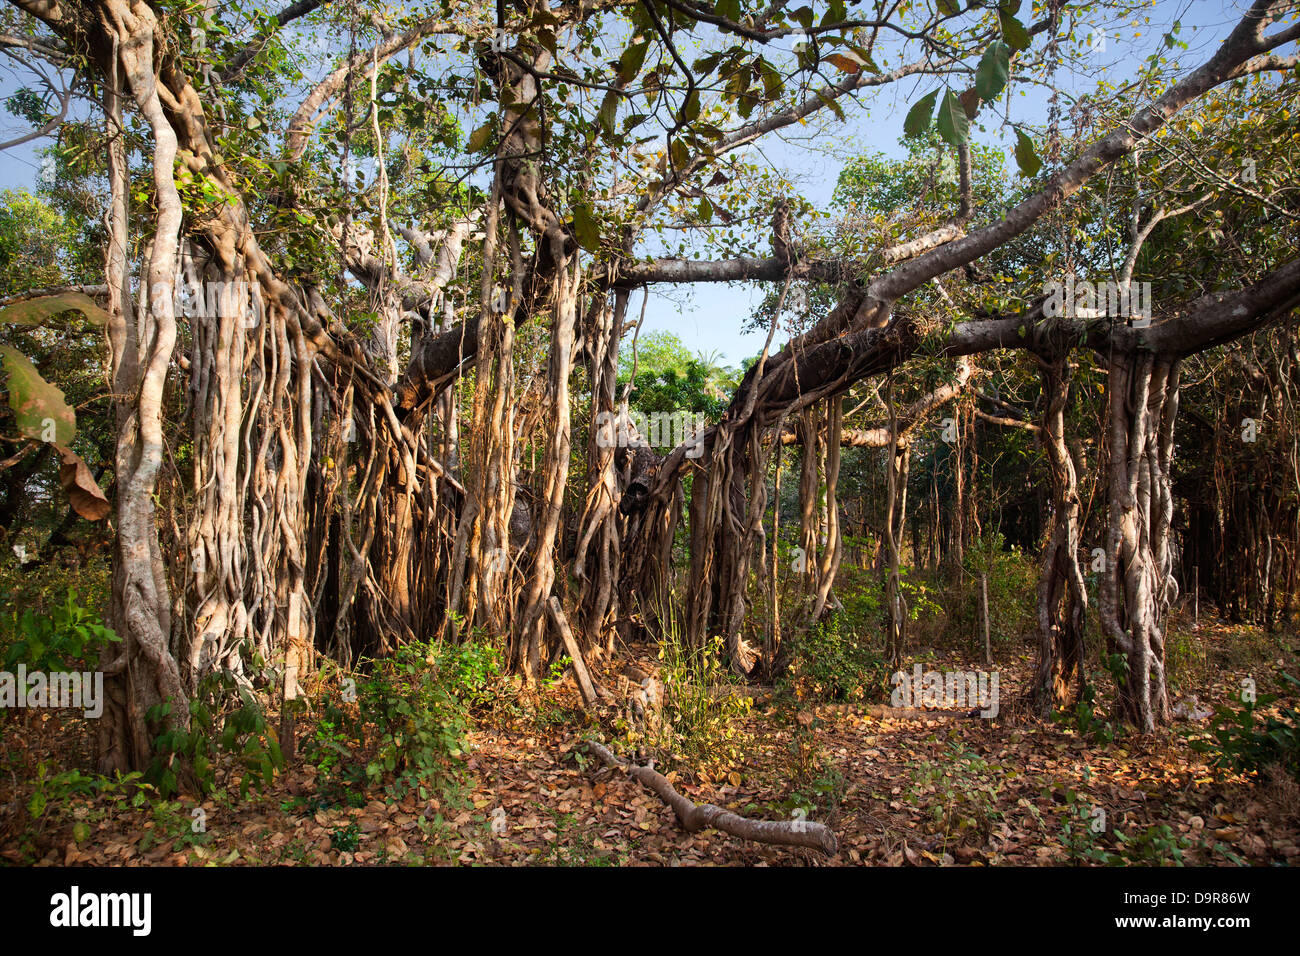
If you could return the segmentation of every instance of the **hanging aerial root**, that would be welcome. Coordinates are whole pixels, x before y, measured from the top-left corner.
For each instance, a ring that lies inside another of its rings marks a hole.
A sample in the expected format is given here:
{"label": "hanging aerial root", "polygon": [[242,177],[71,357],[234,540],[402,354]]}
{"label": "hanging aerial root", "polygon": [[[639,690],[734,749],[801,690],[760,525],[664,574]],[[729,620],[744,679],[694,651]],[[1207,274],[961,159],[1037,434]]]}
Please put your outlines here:
{"label": "hanging aerial root", "polygon": [[696,804],[676,791],[665,777],[648,766],[635,765],[616,756],[603,745],[593,740],[586,740],[587,747],[611,767],[622,769],[660,797],[662,801],[673,809],[684,828],[691,833],[711,827],[735,836],[761,843],[806,847],[820,850],[832,857],[838,850],[838,841],[833,831],[824,824],[796,819],[788,821],[762,821],[748,819],[711,804]]}

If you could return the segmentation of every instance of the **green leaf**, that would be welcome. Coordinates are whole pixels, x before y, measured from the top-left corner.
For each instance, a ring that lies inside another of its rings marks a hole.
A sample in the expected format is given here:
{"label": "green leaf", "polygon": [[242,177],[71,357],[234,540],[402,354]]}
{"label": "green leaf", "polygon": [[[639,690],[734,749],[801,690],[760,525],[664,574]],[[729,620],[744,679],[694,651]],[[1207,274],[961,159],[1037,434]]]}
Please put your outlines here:
{"label": "green leaf", "polygon": [[904,122],[904,132],[907,137],[916,137],[922,135],[930,126],[932,113],[939,90],[935,90],[925,96],[910,108]]}
{"label": "green leaf", "polygon": [[624,83],[629,83],[639,74],[647,53],[649,44],[647,40],[630,46],[623,52],[620,60],[618,73],[620,80]]}
{"label": "green leaf", "polygon": [[833,24],[840,23],[847,19],[847,15],[846,6],[843,0],[829,0],[827,9],[821,21],[821,26],[828,26]]}
{"label": "green leaf", "polygon": [[487,145],[493,131],[491,122],[490,121],[472,132],[467,143],[466,150],[469,153],[474,153],[482,151]]}
{"label": "green leaf", "polygon": [[967,142],[969,137],[969,120],[957,96],[950,90],[946,91],[937,115],[937,129],[943,139],[951,145],[958,146]]}
{"label": "green leaf", "polygon": [[28,299],[0,309],[0,322],[29,326],[41,324],[51,317],[67,311],[81,311],[90,322],[96,325],[104,325],[109,319],[108,313],[97,305],[89,296],[78,292],[70,292]]}
{"label": "green leaf", "polygon": [[741,9],[739,0],[719,0],[715,6],[715,11],[718,16],[723,17],[733,22],[738,22],[741,17]]}
{"label": "green leaf", "polygon": [[713,214],[713,207],[710,201],[707,197],[702,197],[698,205],[698,215],[702,222],[711,222]]}
{"label": "green leaf", "polygon": [[691,122],[698,118],[701,111],[701,97],[698,89],[693,89],[682,107],[683,115],[687,122]]}
{"label": "green leaf", "polygon": [[65,401],[63,392],[45,380],[27,358],[10,346],[0,344],[0,355],[8,375],[9,403],[15,414],[18,430],[29,438],[61,445],[70,445],[76,433],[75,412]]}
{"label": "green leaf", "polygon": [[937,5],[939,12],[945,16],[953,16],[959,13],[960,9],[959,4],[954,0],[938,0]]}
{"label": "green leaf", "polygon": [[816,92],[819,98],[836,116],[841,121],[845,120],[845,115],[835,98],[832,97],[821,89],[817,89]]}
{"label": "green leaf", "polygon": [[615,133],[614,125],[618,106],[619,94],[611,90],[605,96],[598,113],[598,123],[608,137],[613,137]]}
{"label": "green leaf", "polygon": [[689,165],[691,158],[690,150],[681,137],[677,137],[671,142],[669,152],[675,168],[680,171]]}
{"label": "green leaf", "polygon": [[1030,36],[1021,22],[1013,15],[1000,8],[999,13],[999,23],[1005,42],[1015,51],[1021,51],[1027,49],[1031,43]]}
{"label": "green leaf", "polygon": [[988,101],[995,99],[1005,87],[1009,79],[1010,65],[1010,48],[1004,41],[994,41],[981,59],[976,72],[976,89],[983,100]]}
{"label": "green leaf", "polygon": [[600,231],[590,206],[584,203],[574,206],[574,235],[581,247],[590,252],[598,251],[600,240]]}
{"label": "green leaf", "polygon": [[765,93],[770,98],[778,96],[784,91],[784,79],[782,75],[771,63],[760,57],[757,61]]}
{"label": "green leaf", "polygon": [[1033,142],[1023,131],[1017,130],[1017,141],[1015,149],[1015,157],[1021,174],[1027,177],[1034,177],[1042,166],[1042,162],[1037,154]]}

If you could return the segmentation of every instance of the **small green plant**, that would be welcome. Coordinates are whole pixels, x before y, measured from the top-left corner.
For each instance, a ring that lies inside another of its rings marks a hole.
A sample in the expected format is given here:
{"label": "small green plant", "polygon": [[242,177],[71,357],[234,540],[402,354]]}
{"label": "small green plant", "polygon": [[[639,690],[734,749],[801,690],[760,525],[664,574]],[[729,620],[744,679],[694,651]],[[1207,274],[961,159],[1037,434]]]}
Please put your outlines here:
{"label": "small green plant", "polygon": [[1100,816],[1097,809],[1086,802],[1071,788],[1067,788],[1064,793],[1066,812],[1061,828],[1061,836],[1070,862],[1110,866],[1123,864],[1122,858],[1105,847],[1104,842],[1106,835],[1104,816]]}
{"label": "small green plant", "polygon": [[1115,836],[1121,847],[1120,854],[1129,865],[1163,865],[1184,866],[1184,852],[1191,847],[1192,841],[1175,833],[1168,824],[1158,824],[1149,827],[1135,837],[1128,837],[1117,830]]}
{"label": "small green plant", "polygon": [[[204,795],[217,788],[217,771],[224,768],[227,774],[238,768],[240,796],[246,797],[250,789],[269,786],[276,772],[285,766],[277,735],[266,719],[261,703],[249,688],[227,670],[206,675],[189,704],[188,728],[177,725],[165,729],[155,740],[156,756],[145,773],[145,779],[157,787],[163,798],[179,793],[184,780]],[[145,717],[152,725],[162,723],[171,712],[171,700],[151,707]],[[221,761],[223,755],[233,759]]]}
{"label": "small green plant", "polygon": [[[1194,750],[1209,755],[1211,766],[1257,772],[1271,765],[1278,765],[1293,777],[1300,779],[1300,715],[1294,707],[1282,707],[1278,716],[1261,715],[1257,711],[1279,699],[1273,694],[1261,694],[1252,700],[1241,700],[1238,707],[1218,706],[1210,725],[1211,738],[1193,740],[1190,745]],[[1300,691],[1300,680],[1282,671],[1279,679]]]}
{"label": "small green plant", "polygon": [[360,827],[355,821],[347,825],[334,828],[330,834],[330,843],[332,849],[342,852],[354,852],[358,849],[360,838]]}
{"label": "small green plant", "polygon": [[152,827],[147,828],[145,835],[140,841],[139,848],[142,852],[156,846],[166,844],[175,850],[184,847],[204,846],[212,842],[214,834],[206,829],[194,826],[196,817],[181,801],[158,799],[152,803]]}
{"label": "small green plant", "polygon": [[796,699],[841,702],[884,699],[888,685],[890,669],[883,657],[872,651],[855,635],[841,635],[839,618],[833,618],[794,638],[791,662],[783,678],[783,688],[793,694]]}
{"label": "small green plant", "polygon": [[912,776],[914,786],[907,799],[915,805],[926,808],[929,818],[929,831],[940,836],[944,849],[972,842],[986,843],[992,831],[992,823],[1002,815],[997,808],[1000,768],[993,766],[978,754],[970,750],[958,739],[951,742],[937,760],[923,762],[914,769]]}
{"label": "small green plant", "polygon": [[1070,862],[1106,866],[1183,866],[1185,852],[1193,846],[1193,840],[1178,835],[1168,824],[1154,824],[1135,836],[1129,836],[1116,827],[1108,836],[1104,815],[1071,788],[1064,790],[1065,815],[1061,828],[1061,838]]}
{"label": "small green plant", "polygon": [[559,812],[544,807],[551,814],[554,836],[550,844],[543,853],[543,862],[551,866],[596,867],[612,867],[620,862],[613,853],[596,847],[594,839],[587,830],[579,826],[576,814]]}
{"label": "small green plant", "polygon": [[[16,834],[15,845],[33,861],[41,856],[36,839],[48,830],[70,825],[73,842],[80,844],[90,839],[95,825],[107,820],[116,820],[124,814],[147,810],[153,814],[155,832],[181,834],[179,828],[171,825],[175,807],[160,798],[155,787],[145,781],[139,772],[112,775],[90,774],[74,769],[51,775],[45,762],[40,762],[37,767],[32,791],[26,802],[27,824]],[[185,835],[190,835],[187,817]]]}
{"label": "small green plant", "polygon": [[[476,629],[468,640],[458,644],[444,643],[436,646],[435,657],[440,677],[454,696],[470,711],[475,713],[493,711],[514,705],[516,695],[507,691],[504,675],[505,657],[502,649],[491,643]],[[551,667],[562,675],[568,659],[564,658]]]}
{"label": "small green plant", "polygon": [[135,772],[125,774],[117,773],[112,777],[99,774],[85,774],[75,768],[49,777],[46,762],[39,762],[34,790],[28,801],[28,813],[33,820],[40,820],[52,812],[57,816],[75,801],[97,798],[105,794],[122,796],[134,806],[143,806],[148,800],[151,787],[142,781],[142,774]]}
{"label": "small green plant", "polygon": [[[647,722],[645,734],[651,747],[665,760],[676,754],[698,769],[727,768],[743,762],[747,736],[740,725],[750,712],[751,699],[743,694],[733,694],[734,681],[723,665],[721,638],[715,638],[702,648],[690,648],[670,615],[663,617],[665,631],[659,643],[659,658],[661,662],[662,700],[658,713]],[[628,735],[633,743],[642,735],[633,729]]]}
{"label": "small green plant", "polygon": [[1090,682],[1085,682],[1081,695],[1072,710],[1054,712],[1052,718],[1058,725],[1072,727],[1082,735],[1090,736],[1095,743],[1103,745],[1112,743],[1117,735],[1111,722],[1099,718],[1096,706],[1096,687]]}
{"label": "small green plant", "polygon": [[47,614],[28,608],[21,613],[12,612],[7,627],[14,639],[6,650],[0,670],[12,671],[21,663],[29,670],[50,672],[76,670],[87,664],[96,665],[100,652],[107,644],[120,641],[119,637],[92,612],[79,604],[75,591],[68,590],[62,604],[55,604]]}

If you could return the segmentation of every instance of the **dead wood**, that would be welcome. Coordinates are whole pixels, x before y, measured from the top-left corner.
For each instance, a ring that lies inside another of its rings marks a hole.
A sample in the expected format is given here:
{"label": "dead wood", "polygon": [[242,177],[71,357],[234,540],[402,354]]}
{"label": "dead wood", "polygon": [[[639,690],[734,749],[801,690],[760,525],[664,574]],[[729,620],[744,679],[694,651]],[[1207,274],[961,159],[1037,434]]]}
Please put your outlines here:
{"label": "dead wood", "polygon": [[603,745],[593,740],[586,740],[587,746],[609,766],[623,770],[657,795],[673,809],[684,828],[691,833],[711,827],[735,836],[761,843],[817,848],[832,857],[838,850],[838,841],[833,831],[824,824],[798,819],[787,821],[763,821],[748,819],[711,804],[696,804],[676,791],[667,778],[647,766],[635,765],[616,756]]}

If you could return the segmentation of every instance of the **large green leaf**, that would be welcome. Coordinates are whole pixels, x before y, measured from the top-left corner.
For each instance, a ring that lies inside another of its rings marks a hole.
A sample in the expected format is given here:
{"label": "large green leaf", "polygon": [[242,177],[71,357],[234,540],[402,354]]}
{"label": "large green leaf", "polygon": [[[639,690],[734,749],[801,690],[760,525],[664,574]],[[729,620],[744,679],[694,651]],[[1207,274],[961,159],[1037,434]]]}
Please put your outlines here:
{"label": "large green leaf", "polygon": [[68,292],[38,297],[15,303],[0,310],[0,322],[23,325],[37,325],[43,323],[52,316],[69,311],[80,311],[94,325],[104,325],[110,316],[88,296],[78,292]]}
{"label": "large green leaf", "polygon": [[579,203],[574,208],[574,235],[581,247],[590,252],[595,252],[599,249],[600,235],[599,227],[596,222],[591,207],[584,203]]}
{"label": "large green leaf", "polygon": [[487,145],[493,131],[491,122],[490,121],[472,132],[467,143],[466,150],[467,153],[476,153],[482,151]]}
{"label": "large green leaf", "polygon": [[1030,37],[1025,27],[1015,16],[1003,9],[999,11],[999,23],[1003,37],[1012,50],[1019,51],[1027,49],[1031,43]]}
{"label": "large green leaf", "polygon": [[1007,43],[1000,41],[994,41],[983,56],[977,68],[976,77],[976,88],[982,100],[989,101],[995,99],[1005,87],[1009,79],[1010,65],[1010,49]]}
{"label": "large green leaf", "polygon": [[1016,130],[1017,140],[1015,151],[1015,157],[1021,173],[1027,177],[1034,177],[1042,166],[1042,162],[1037,154],[1033,142],[1023,131]]}
{"label": "large green leaf", "polygon": [[613,137],[615,133],[615,122],[619,100],[619,94],[612,90],[607,93],[602,102],[598,115],[598,121],[600,126],[604,131],[607,137]]}
{"label": "large green leaf", "polygon": [[0,355],[8,375],[9,403],[15,414],[18,430],[29,438],[61,445],[70,445],[76,433],[75,412],[66,402],[62,391],[45,380],[30,361],[14,348],[0,344]]}
{"label": "large green leaf", "polygon": [[951,145],[959,146],[967,142],[969,137],[969,119],[957,96],[949,89],[945,94],[937,113],[937,129],[943,139]]}
{"label": "large green leaf", "polygon": [[642,68],[649,46],[648,40],[630,45],[623,53],[620,59],[618,74],[621,81],[626,84],[636,78]]}
{"label": "large green leaf", "polygon": [[925,96],[910,108],[904,122],[904,132],[907,137],[916,137],[922,135],[929,126],[934,105],[939,92],[935,90]]}

